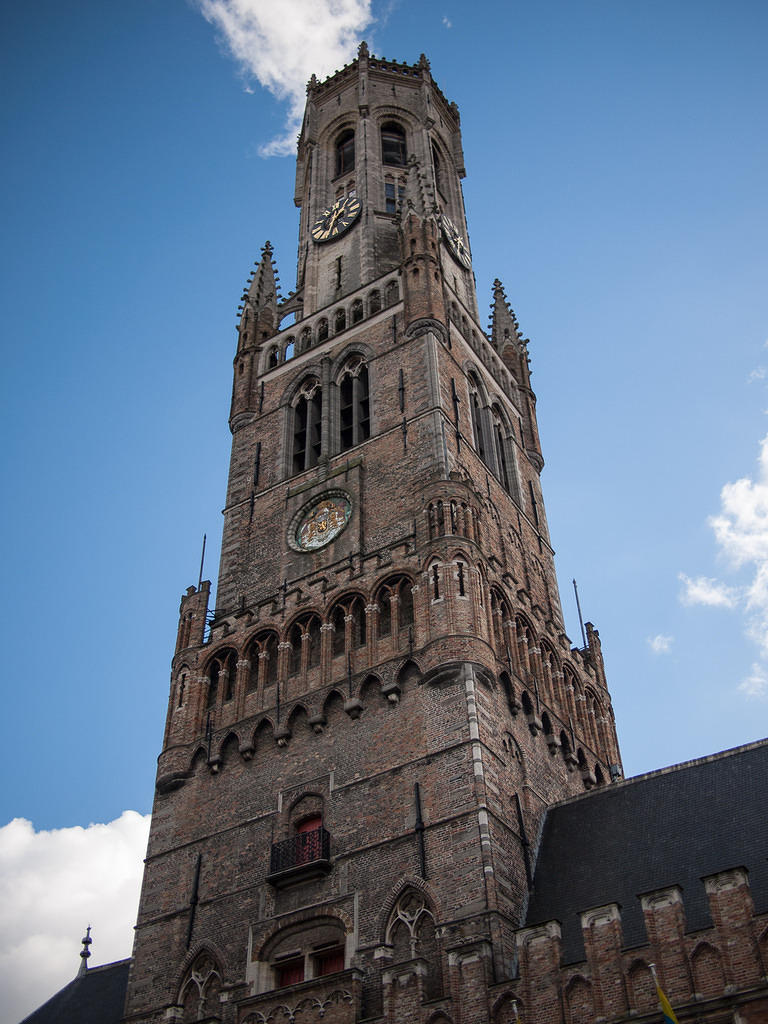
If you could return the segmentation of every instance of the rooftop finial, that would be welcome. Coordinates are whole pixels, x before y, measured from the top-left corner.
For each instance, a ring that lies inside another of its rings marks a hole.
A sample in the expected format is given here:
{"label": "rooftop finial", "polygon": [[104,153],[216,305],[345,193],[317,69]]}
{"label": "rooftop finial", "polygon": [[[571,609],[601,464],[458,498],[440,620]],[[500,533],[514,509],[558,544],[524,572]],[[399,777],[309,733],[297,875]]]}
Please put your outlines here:
{"label": "rooftop finial", "polygon": [[93,941],[90,936],[91,926],[87,925],[87,934],[81,940],[83,947],[80,953],[81,961],[78,973],[80,975],[84,975],[88,969],[87,965],[87,961],[91,954],[89,948]]}
{"label": "rooftop finial", "polygon": [[360,44],[358,48],[358,58],[363,57],[367,58],[369,55],[369,51],[367,43],[364,39]]}

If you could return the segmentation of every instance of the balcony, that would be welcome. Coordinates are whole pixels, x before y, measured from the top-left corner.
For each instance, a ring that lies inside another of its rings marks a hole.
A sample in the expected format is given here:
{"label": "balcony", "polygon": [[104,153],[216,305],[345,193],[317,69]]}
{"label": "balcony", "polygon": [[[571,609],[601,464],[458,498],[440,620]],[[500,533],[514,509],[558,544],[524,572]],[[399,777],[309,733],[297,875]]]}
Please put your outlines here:
{"label": "balcony", "polygon": [[266,880],[277,887],[323,875],[331,870],[330,849],[330,834],[325,828],[321,827],[315,830],[299,833],[287,839],[272,845],[270,859],[270,870]]}

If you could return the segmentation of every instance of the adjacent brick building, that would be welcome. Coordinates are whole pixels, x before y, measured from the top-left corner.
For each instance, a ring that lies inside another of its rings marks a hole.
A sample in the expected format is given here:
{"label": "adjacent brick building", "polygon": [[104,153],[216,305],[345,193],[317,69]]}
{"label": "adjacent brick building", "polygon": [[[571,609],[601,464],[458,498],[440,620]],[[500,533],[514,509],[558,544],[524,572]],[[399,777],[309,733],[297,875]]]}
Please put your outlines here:
{"label": "adjacent brick building", "polygon": [[297,289],[282,299],[269,242],[246,286],[240,313],[230,419],[233,441],[215,610],[207,581],[184,594],[124,1021],[137,1024],[214,1020],[229,1024],[385,1021],[389,1024],[510,1024],[517,1008],[527,1024],[659,1019],[648,964],[653,961],[683,1021],[768,1021],[766,829],[764,815],[768,752],[764,744],[625,783],[597,630],[587,623],[583,647],[573,646],[564,628],[540,479],[543,466],[526,344],[499,280],[494,283],[490,328],[480,324],[461,186],[464,171],[459,114],[433,81],[426,58],[413,65],[375,59],[362,44],[356,61],[325,82],[310,81],[298,152],[295,200],[301,210]]}

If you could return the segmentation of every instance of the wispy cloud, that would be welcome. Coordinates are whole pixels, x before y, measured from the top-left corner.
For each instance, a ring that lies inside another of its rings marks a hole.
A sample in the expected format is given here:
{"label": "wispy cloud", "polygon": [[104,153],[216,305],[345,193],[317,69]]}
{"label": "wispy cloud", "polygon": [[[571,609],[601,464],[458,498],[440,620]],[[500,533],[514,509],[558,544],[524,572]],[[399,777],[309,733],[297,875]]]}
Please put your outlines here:
{"label": "wispy cloud", "polygon": [[721,492],[721,508],[719,514],[709,520],[719,547],[734,569],[747,568],[752,577],[745,591],[745,605],[748,617],[748,633],[761,649],[763,657],[768,658],[768,435],[761,441],[757,472],[753,478],[745,477],[724,486]]}
{"label": "wispy cloud", "polygon": [[758,663],[753,663],[750,674],[739,684],[738,688],[747,698],[762,700],[768,699],[768,671],[765,666]]}
{"label": "wispy cloud", "polygon": [[214,27],[230,54],[239,65],[248,89],[254,79],[280,100],[289,104],[285,133],[260,148],[263,156],[288,155],[295,152],[296,136],[301,124],[307,82],[313,73],[324,78],[354,58],[361,34],[373,23],[371,0],[281,0],[277,3],[268,3],[263,0],[197,0],[203,15]]}
{"label": "wispy cloud", "polygon": [[30,820],[16,818],[0,829],[0,989],[3,993],[0,1024],[15,1024],[75,976],[79,965],[80,940],[89,922],[93,927],[92,966],[130,955],[150,818],[128,810],[111,823],[36,832]]}
{"label": "wispy cloud", "polygon": [[685,605],[701,605],[732,608],[736,606],[738,598],[738,592],[733,588],[715,579],[702,576],[692,578],[681,572],[677,576],[683,584],[683,589],[680,595],[681,602]]}
{"label": "wispy cloud", "polygon": [[668,654],[671,650],[674,637],[661,634],[647,638],[647,642],[650,649],[654,654]]}
{"label": "wispy cloud", "polygon": [[445,28],[450,29],[453,27],[452,22],[445,15],[442,19],[442,23]]}
{"label": "wispy cloud", "polygon": [[768,699],[768,435],[761,442],[756,472],[725,485],[720,492],[720,512],[708,520],[721,554],[731,569],[747,575],[747,582],[737,587],[704,576],[692,578],[680,572],[679,577],[684,586],[680,601],[687,605],[702,604],[717,607],[740,608],[745,616],[746,635],[758,646],[760,659],[752,665],[751,671],[738,688],[746,697]]}

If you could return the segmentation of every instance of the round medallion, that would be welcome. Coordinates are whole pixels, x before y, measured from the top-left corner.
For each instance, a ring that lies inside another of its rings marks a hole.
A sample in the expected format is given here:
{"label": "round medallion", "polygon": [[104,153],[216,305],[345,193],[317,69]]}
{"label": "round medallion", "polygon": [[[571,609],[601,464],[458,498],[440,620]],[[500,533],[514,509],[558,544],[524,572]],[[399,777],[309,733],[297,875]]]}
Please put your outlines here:
{"label": "round medallion", "polygon": [[346,526],[352,514],[352,505],[348,496],[343,491],[333,491],[325,494],[312,502],[309,506],[305,506],[293,520],[288,539],[291,546],[300,551],[314,551],[324,547],[340,535]]}

